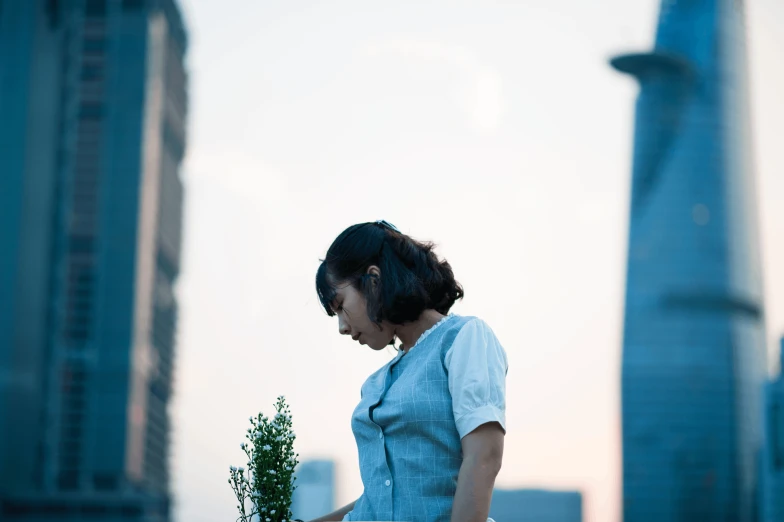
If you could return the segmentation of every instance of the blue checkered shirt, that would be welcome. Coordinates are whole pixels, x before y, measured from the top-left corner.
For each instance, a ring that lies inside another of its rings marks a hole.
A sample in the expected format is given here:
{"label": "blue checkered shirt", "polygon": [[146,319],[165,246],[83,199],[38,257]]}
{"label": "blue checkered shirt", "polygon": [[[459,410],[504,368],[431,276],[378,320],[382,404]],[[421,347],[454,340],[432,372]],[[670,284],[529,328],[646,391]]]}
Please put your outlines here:
{"label": "blue checkered shirt", "polygon": [[505,379],[506,356],[487,325],[476,318],[451,315],[426,332],[408,353],[399,353],[394,359],[370,376],[362,386],[360,402],[352,416],[352,428],[358,447],[360,473],[364,487],[364,492],[343,520],[368,521],[449,522],[462,458],[461,437],[481,423],[496,420],[505,428],[504,415],[505,402],[504,383],[486,383],[479,394],[487,403],[476,407],[479,416],[456,423],[448,372],[447,355],[461,329],[468,323],[479,324],[495,343],[490,349],[486,346],[470,346],[471,353],[479,353],[495,349],[498,353],[490,354],[490,361],[499,360],[503,372],[482,371],[490,379]]}

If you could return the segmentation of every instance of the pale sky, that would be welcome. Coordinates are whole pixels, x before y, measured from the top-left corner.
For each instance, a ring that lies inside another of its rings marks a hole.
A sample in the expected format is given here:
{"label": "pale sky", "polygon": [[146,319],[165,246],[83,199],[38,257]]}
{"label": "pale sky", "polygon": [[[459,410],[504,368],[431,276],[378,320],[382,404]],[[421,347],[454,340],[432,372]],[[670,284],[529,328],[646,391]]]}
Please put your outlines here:
{"label": "pale sky", "polygon": [[[578,489],[584,493],[585,522],[619,521],[620,477],[619,380],[635,82],[611,70],[606,60],[615,53],[651,48],[658,0],[399,1],[263,2],[255,0],[180,0],[191,35],[189,58],[191,104],[188,153],[183,172],[187,192],[183,273],[178,290],[182,310],[178,348],[172,467],[177,521],[212,522],[237,518],[228,478],[228,466],[245,464],[240,447],[250,414],[271,413],[276,395],[285,394],[291,407],[300,458],[329,457],[338,461],[338,505],[357,499],[362,490],[350,420],[364,378],[393,357],[392,351],[375,352],[338,335],[337,322],[320,309],[313,282],[317,264],[336,235],[355,222],[385,219],[417,238],[435,241],[465,288],[467,297],[453,308],[454,313],[480,316],[494,329],[509,355],[505,462],[496,486]],[[784,57],[784,3],[779,0],[748,0],[755,143],[770,349],[784,330]]]}

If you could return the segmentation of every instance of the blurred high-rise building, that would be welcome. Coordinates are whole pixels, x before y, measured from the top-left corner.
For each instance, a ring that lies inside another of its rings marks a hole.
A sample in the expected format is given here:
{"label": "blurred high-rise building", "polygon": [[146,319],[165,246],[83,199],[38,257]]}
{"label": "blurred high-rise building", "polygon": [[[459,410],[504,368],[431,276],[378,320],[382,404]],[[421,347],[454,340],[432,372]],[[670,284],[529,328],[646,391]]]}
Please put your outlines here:
{"label": "blurred high-rise building", "polygon": [[177,309],[173,289],[179,270],[183,189],[178,171],[185,147],[185,122],[187,110],[186,32],[175,0],[0,0],[0,517],[3,521],[86,520],[166,521],[170,511],[169,458],[170,417],[168,411],[172,387]]}
{"label": "blurred high-rise building", "polygon": [[754,521],[758,515],[759,467],[762,438],[762,392],[766,374],[766,347],[754,169],[751,156],[745,6],[741,0],[662,0],[654,51],[615,57],[611,65],[639,80],[633,160],[622,373],[623,513],[624,522],[666,522],[704,520]]}
{"label": "blurred high-rise building", "polygon": [[784,336],[780,342],[779,352],[780,362],[779,373],[776,379],[769,383],[766,388],[765,406],[764,441],[765,441],[762,462],[762,479],[763,483],[761,517],[761,522],[779,522],[784,521]]}
{"label": "blurred high-rise building", "polygon": [[582,522],[582,496],[580,492],[572,491],[553,491],[526,489],[510,490],[494,489],[490,512],[490,517],[499,522]]}
{"label": "blurred high-rise building", "polygon": [[295,482],[296,488],[293,495],[291,510],[294,518],[309,520],[328,514],[335,510],[335,463],[331,460],[305,460],[298,465],[295,472],[296,481]]}

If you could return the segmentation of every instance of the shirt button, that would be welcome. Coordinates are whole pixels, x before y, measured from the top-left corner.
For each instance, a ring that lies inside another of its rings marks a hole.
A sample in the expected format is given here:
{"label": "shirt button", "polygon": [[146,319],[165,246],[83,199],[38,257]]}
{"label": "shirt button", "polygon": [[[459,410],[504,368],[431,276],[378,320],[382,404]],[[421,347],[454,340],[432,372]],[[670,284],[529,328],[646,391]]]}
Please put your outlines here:
{"label": "shirt button", "polygon": [[391,485],[391,481],[390,480],[386,480],[385,483],[386,486],[390,486]]}
{"label": "shirt button", "polygon": [[379,435],[379,439],[382,439],[383,437],[383,432],[380,432]]}

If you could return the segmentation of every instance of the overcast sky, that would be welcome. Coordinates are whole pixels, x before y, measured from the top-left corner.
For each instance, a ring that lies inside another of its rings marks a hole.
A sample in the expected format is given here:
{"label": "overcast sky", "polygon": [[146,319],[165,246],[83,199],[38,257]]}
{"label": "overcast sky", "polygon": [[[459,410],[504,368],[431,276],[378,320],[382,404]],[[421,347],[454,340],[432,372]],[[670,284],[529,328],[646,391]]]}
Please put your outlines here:
{"label": "overcast sky", "polygon": [[[620,485],[619,374],[635,82],[606,65],[613,53],[650,48],[658,9],[657,0],[398,1],[262,2],[255,0],[180,0],[190,32],[190,117],[188,153],[183,171],[187,193],[184,268],[178,291],[182,309],[177,360],[173,469],[178,521],[212,522],[237,518],[228,479],[228,466],[245,464],[240,447],[250,414],[273,411],[274,397],[284,393],[290,404],[301,458],[328,457],[338,461],[338,504],[350,502],[362,493],[350,420],[364,378],[392,357],[392,351],[374,352],[338,335],[337,322],[318,307],[313,281],[318,262],[335,236],[352,223],[384,218],[416,238],[434,240],[466,289],[466,298],[452,309],[455,313],[480,316],[493,328],[509,354],[507,429],[504,465],[496,486],[578,489],[584,493],[586,522],[619,521]],[[784,4],[779,0],[748,0],[754,127],[770,348],[784,329],[784,56]]]}

